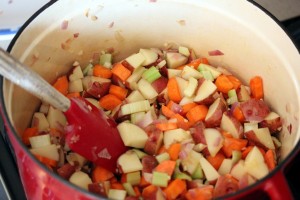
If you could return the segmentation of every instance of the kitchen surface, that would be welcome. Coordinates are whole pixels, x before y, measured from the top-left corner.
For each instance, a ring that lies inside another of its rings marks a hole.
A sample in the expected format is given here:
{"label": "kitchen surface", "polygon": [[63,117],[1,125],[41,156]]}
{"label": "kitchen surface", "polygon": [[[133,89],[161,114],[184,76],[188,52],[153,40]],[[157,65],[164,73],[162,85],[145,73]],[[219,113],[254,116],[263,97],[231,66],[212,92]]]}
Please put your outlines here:
{"label": "kitchen surface", "polygon": [[[50,0],[0,0],[0,48],[6,49],[11,41],[18,30],[27,19],[40,8]],[[286,26],[292,27],[291,30],[297,30],[291,25],[298,16],[300,20],[300,0],[255,0],[255,2],[259,4],[267,10]],[[293,167],[297,165],[300,166],[300,157],[299,155],[290,171],[286,176],[288,177],[290,185],[295,195],[296,199],[300,199],[300,195],[295,185],[299,186],[300,182],[300,176],[299,169]],[[8,188],[0,187],[0,200],[14,199],[6,195]],[[297,34],[299,39],[300,31],[300,24],[298,21],[298,29]],[[0,146],[1,160],[3,155],[1,150],[2,146],[1,141]],[[3,178],[0,173],[0,184]],[[8,187],[11,185],[9,183]]]}

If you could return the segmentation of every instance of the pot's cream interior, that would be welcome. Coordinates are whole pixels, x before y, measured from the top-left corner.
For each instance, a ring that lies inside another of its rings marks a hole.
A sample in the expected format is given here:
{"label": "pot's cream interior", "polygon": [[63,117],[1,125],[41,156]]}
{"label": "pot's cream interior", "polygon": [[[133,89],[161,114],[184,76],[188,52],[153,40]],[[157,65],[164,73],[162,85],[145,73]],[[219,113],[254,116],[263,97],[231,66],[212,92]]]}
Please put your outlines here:
{"label": "pot's cream interior", "polygon": [[[11,52],[16,57],[39,73],[49,82],[53,82],[56,77],[67,72],[75,60],[79,61],[83,67],[92,58],[94,54],[112,47],[119,53],[116,59],[122,59],[142,47],[160,47],[167,43],[177,43],[193,48],[199,56],[207,57],[211,63],[226,67],[245,81],[249,80],[253,75],[259,75],[263,77],[264,81],[266,99],[273,109],[284,118],[284,127],[280,137],[282,144],[282,158],[286,157],[297,143],[300,135],[298,128],[299,121],[300,95],[299,85],[300,75],[300,57],[295,47],[282,29],[268,16],[258,8],[246,1],[234,0],[188,0],[115,0],[111,1],[99,0],[90,1],[74,0],[65,0],[57,2],[34,19],[18,38]],[[7,112],[14,127],[20,134],[30,123],[31,117],[40,102],[26,92],[6,81],[4,85],[4,94]],[[218,49],[225,54],[224,56],[208,57],[208,51]],[[290,123],[292,127],[291,133],[287,130]],[[67,25],[66,29],[61,27]]]}

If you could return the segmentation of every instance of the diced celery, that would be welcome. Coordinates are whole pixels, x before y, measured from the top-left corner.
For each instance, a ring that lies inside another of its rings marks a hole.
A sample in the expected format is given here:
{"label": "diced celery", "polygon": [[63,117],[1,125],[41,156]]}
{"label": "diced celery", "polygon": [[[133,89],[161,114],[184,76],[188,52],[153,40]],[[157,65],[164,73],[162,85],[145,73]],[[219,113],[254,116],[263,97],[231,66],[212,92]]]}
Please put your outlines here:
{"label": "diced celery", "polygon": [[140,171],[136,171],[136,172],[127,173],[126,176],[126,181],[132,185],[138,185],[140,183],[141,177]]}
{"label": "diced celery", "polygon": [[170,156],[169,153],[165,152],[163,153],[162,153],[156,156],[156,160],[160,163],[166,160],[170,160]]}
{"label": "diced celery", "polygon": [[158,186],[162,187],[166,187],[168,185],[168,181],[169,181],[171,177],[166,173],[165,173],[154,171],[153,174],[152,180],[152,184]]}
{"label": "diced celery", "polygon": [[91,75],[93,74],[90,74],[93,68],[93,66],[90,62],[83,70],[83,72],[84,76]]}
{"label": "diced celery", "polygon": [[129,196],[136,196],[136,194],[131,184],[127,182],[125,183],[123,183],[123,187],[124,187],[126,191]]}
{"label": "diced celery", "polygon": [[202,72],[201,70],[201,73],[205,79],[209,80],[214,81],[214,78],[211,72],[207,70],[203,70]]}
{"label": "diced celery", "polygon": [[201,71],[200,73],[199,71],[194,69],[194,68],[187,65],[185,66],[184,67],[181,73],[181,77],[187,80],[191,77],[196,78],[194,79],[198,79],[202,77]]}
{"label": "diced celery", "polygon": [[192,178],[195,179],[203,179],[204,176],[201,165],[199,164],[194,172],[193,171]]}
{"label": "diced celery", "polygon": [[137,90],[137,83],[146,69],[147,68],[142,67],[138,67],[140,68],[135,69],[131,75],[126,81],[129,85],[130,89],[135,90]]}
{"label": "diced celery", "polygon": [[139,101],[126,104],[121,106],[121,111],[123,115],[124,115],[140,112],[144,112],[150,110],[150,104],[148,100],[141,100],[143,101]]}
{"label": "diced celery", "polygon": [[231,105],[236,102],[238,102],[238,99],[235,89],[232,89],[228,91],[228,96],[229,98],[228,97],[227,102],[230,106]]}
{"label": "diced celery", "polygon": [[232,163],[233,165],[239,161],[241,159],[242,155],[241,151],[235,150],[233,150],[232,153]]}
{"label": "diced celery", "polygon": [[105,53],[107,54],[102,54],[100,57],[100,65],[102,65],[106,67],[111,67],[112,65],[112,54],[109,54]]}
{"label": "diced celery", "polygon": [[185,173],[181,172],[177,172],[174,174],[174,178],[177,179],[179,179],[191,181],[192,180],[191,176],[190,176]]}
{"label": "diced celery", "polygon": [[132,149],[132,151],[134,151],[136,153],[139,158],[140,159],[141,159],[145,156],[148,155],[142,151],[138,149]]}
{"label": "diced celery", "polygon": [[212,75],[214,78],[214,79],[218,77],[220,74],[221,76],[221,72],[216,69],[215,67],[202,63],[199,65],[197,70],[201,72],[201,71],[205,71],[206,70],[210,71]]}
{"label": "diced celery", "polygon": [[145,71],[144,72],[142,75],[142,77],[150,83],[154,82],[156,80],[161,77],[161,75],[158,69],[154,66],[151,67]]}

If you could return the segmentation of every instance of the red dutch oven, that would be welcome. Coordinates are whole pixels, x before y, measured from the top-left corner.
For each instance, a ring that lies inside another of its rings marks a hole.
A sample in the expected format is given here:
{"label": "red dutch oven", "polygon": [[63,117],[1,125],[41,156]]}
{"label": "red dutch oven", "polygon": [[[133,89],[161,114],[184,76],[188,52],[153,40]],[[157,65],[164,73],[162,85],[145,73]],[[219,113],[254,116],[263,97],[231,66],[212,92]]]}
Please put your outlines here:
{"label": "red dutch oven", "polygon": [[[46,5],[27,21],[9,46],[8,51],[22,62],[37,72],[48,81],[52,82],[60,75],[67,73],[75,60],[84,65],[97,53],[104,49],[111,48],[118,52],[116,60],[122,59],[136,51],[141,47],[161,47],[166,43],[177,43],[193,48],[198,55],[208,56],[208,51],[217,49],[222,51],[225,55],[209,57],[210,62],[214,65],[224,66],[245,81],[256,75],[262,76],[264,81],[265,99],[272,109],[281,115],[283,120],[283,128],[279,136],[282,145],[280,149],[280,161],[277,167],[265,177],[254,184],[223,198],[232,199],[251,199],[256,198],[289,199],[293,198],[284,174],[285,170],[300,150],[300,131],[299,127],[300,113],[300,54],[293,43],[286,33],[270,15],[250,1],[228,0],[117,0],[110,1],[101,0],[63,0],[52,1]],[[6,133],[12,146],[26,195],[28,199],[98,199],[99,197],[75,186],[55,174],[35,159],[19,138],[25,128],[29,126],[32,115],[41,102],[34,97],[1,77],[1,112],[5,123]]]}

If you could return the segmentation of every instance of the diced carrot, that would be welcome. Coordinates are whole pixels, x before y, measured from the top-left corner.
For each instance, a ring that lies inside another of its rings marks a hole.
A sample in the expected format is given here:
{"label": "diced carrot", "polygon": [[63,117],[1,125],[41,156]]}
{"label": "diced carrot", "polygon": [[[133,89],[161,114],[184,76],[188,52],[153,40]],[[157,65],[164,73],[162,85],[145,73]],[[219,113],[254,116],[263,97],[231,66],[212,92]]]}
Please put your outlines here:
{"label": "diced carrot", "polygon": [[185,193],[187,189],[186,182],[184,180],[180,179],[175,179],[163,190],[166,195],[167,199],[169,200],[173,200],[177,198],[180,195]]}
{"label": "diced carrot", "polygon": [[141,187],[146,187],[150,185],[151,184],[147,181],[146,180],[144,177],[145,176],[141,176],[140,182],[139,185]]}
{"label": "diced carrot", "polygon": [[185,198],[188,200],[209,200],[213,199],[213,187],[209,185],[207,186],[199,187],[191,189],[189,189],[185,195]]}
{"label": "diced carrot", "polygon": [[111,182],[109,183],[118,183],[118,179],[116,177],[112,177],[109,181]]}
{"label": "diced carrot", "polygon": [[201,63],[205,64],[209,64],[208,59],[206,58],[200,58],[193,60],[189,63],[185,65],[190,66],[197,70],[199,66]]}
{"label": "diced carrot", "polygon": [[109,93],[114,95],[120,99],[120,100],[124,100],[126,98],[128,91],[128,90],[122,87],[112,84],[111,84],[109,89]]}
{"label": "diced carrot", "polygon": [[110,188],[112,189],[125,190],[124,186],[120,183],[116,182],[112,183],[111,182],[111,187]]}
{"label": "diced carrot", "polygon": [[182,69],[186,66],[184,65],[177,67],[176,70],[184,70]]}
{"label": "diced carrot", "polygon": [[57,161],[52,159],[48,158],[47,157],[36,154],[33,155],[42,163],[51,168],[52,167],[56,167],[57,165]]}
{"label": "diced carrot", "polygon": [[242,152],[242,159],[245,159],[250,151],[252,150],[254,146],[247,146]]}
{"label": "diced carrot", "polygon": [[227,158],[231,157],[232,155],[232,151],[234,150],[238,150],[240,151],[247,146],[248,140],[244,139],[232,138],[226,138],[225,136],[224,140],[222,150]]}
{"label": "diced carrot", "polygon": [[180,121],[182,120],[178,121],[177,120],[177,124],[178,128],[183,128],[181,129],[187,130],[194,124],[196,124],[194,122],[184,121]]}
{"label": "diced carrot", "polygon": [[176,161],[170,160],[165,160],[158,164],[154,170],[158,172],[166,173],[170,176],[172,176],[173,173],[175,169],[176,163]]}
{"label": "diced carrot", "polygon": [[64,95],[67,95],[68,91],[69,83],[67,77],[68,76],[62,76],[58,78],[53,85],[53,87]]}
{"label": "diced carrot", "polygon": [[142,192],[142,197],[145,199],[151,199],[151,195],[152,197],[155,192],[156,194],[156,192],[159,188],[157,186],[153,185],[148,185],[150,186],[145,187]]}
{"label": "diced carrot", "polygon": [[264,158],[267,165],[269,169],[269,170],[273,170],[275,167],[276,166],[276,162],[275,158],[274,153],[270,148],[265,154]]}
{"label": "diced carrot", "polygon": [[166,106],[171,110],[172,106],[174,103],[174,101],[170,100],[167,104]]}
{"label": "diced carrot", "polygon": [[171,144],[169,148],[167,150],[168,154],[169,152],[170,158],[171,160],[176,161],[178,159],[180,151],[181,151],[181,144],[179,143],[175,143]]}
{"label": "diced carrot", "polygon": [[120,63],[116,63],[113,67],[111,71],[113,75],[114,74],[117,78],[118,77],[124,84],[125,82],[131,74],[131,71],[125,67]]}
{"label": "diced carrot", "polygon": [[111,69],[108,68],[99,64],[95,64],[97,65],[94,65],[93,70],[93,75],[99,77],[110,79],[112,77],[112,73]]}
{"label": "diced carrot", "polygon": [[234,90],[235,89],[238,89],[241,85],[241,81],[236,77],[232,75],[227,75],[227,77],[233,85]]}
{"label": "diced carrot", "polygon": [[163,153],[166,152],[167,152],[167,150],[163,144],[159,149],[157,153],[158,155]]}
{"label": "diced carrot", "polygon": [[110,171],[100,166],[96,166],[92,171],[92,178],[93,182],[101,182],[106,181],[112,178],[113,176],[114,178],[114,174]]}
{"label": "diced carrot", "polygon": [[226,131],[222,130],[221,129],[221,133],[224,137],[229,138],[233,138],[232,134]]}
{"label": "diced carrot", "polygon": [[222,75],[218,76],[215,82],[216,87],[219,92],[225,93],[227,94],[229,90],[233,89],[234,87],[234,86],[231,81],[230,81],[226,75]]}
{"label": "diced carrot", "polygon": [[214,157],[210,155],[206,157],[207,161],[217,170],[218,170],[222,163],[225,158],[224,154],[220,152],[218,152]]}
{"label": "diced carrot", "polygon": [[259,100],[260,98],[261,100],[264,96],[263,85],[263,81],[261,77],[260,76],[256,76],[250,79],[250,89],[252,97]]}
{"label": "diced carrot", "polygon": [[240,122],[244,122],[245,121],[245,117],[240,107],[238,106],[236,106],[233,111],[233,117],[234,117]]}
{"label": "diced carrot", "polygon": [[167,107],[168,106],[162,105],[161,109],[162,113],[165,117],[170,118],[176,114]]}
{"label": "diced carrot", "polygon": [[25,145],[30,145],[30,143],[29,138],[35,136],[39,135],[38,134],[38,128],[36,127],[29,127],[31,128],[26,128],[22,135],[22,140]]}
{"label": "diced carrot", "polygon": [[108,110],[112,110],[116,107],[122,103],[122,102],[119,98],[114,95],[110,94],[106,94],[108,95],[103,96],[99,101],[100,106],[105,109]]}
{"label": "diced carrot", "polygon": [[169,79],[167,85],[168,95],[170,100],[175,101],[173,102],[178,103],[180,102],[182,98],[179,87],[177,81],[175,77],[173,77]]}
{"label": "diced carrot", "polygon": [[156,128],[157,128],[162,131],[172,130],[177,128],[177,123],[171,122],[173,123],[169,122],[163,122],[155,124]]}
{"label": "diced carrot", "polygon": [[205,118],[207,114],[208,110],[207,106],[203,105],[198,105],[194,107],[188,111],[186,115],[187,119],[191,122],[203,121]]}
{"label": "diced carrot", "polygon": [[80,92],[72,92],[74,93],[69,93],[65,96],[70,99],[71,98],[78,97],[82,96],[80,94]]}
{"label": "diced carrot", "polygon": [[199,104],[197,104],[193,102],[192,103],[188,103],[182,106],[182,115],[186,115],[187,112],[191,109],[198,105]]}

